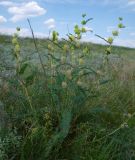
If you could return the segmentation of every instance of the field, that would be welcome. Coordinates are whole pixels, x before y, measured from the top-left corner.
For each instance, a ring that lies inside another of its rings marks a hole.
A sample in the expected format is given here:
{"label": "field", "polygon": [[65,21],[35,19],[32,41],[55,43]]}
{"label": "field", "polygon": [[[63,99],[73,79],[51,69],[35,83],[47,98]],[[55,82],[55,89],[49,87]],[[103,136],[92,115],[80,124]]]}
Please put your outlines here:
{"label": "field", "polygon": [[[16,33],[13,37],[1,35],[0,38],[0,160],[89,160],[135,160],[135,82],[135,49],[114,46],[109,42],[110,51],[107,46],[89,43],[79,43],[72,39],[69,41],[64,40],[60,41],[57,40],[57,33],[53,31],[53,39],[20,38]],[[17,33],[21,30],[17,27]]]}

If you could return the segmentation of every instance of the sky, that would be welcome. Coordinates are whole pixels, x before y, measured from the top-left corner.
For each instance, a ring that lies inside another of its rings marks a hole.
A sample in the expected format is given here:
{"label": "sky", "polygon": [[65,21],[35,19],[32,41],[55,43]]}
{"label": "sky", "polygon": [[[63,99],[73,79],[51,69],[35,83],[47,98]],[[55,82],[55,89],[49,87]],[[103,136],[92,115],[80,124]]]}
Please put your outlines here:
{"label": "sky", "polygon": [[89,18],[94,18],[91,22],[87,24],[87,28],[93,30],[93,34],[89,32],[83,36],[83,41],[90,41],[96,43],[100,43],[104,44],[104,41],[93,35],[98,34],[106,38],[106,37],[111,36],[111,32],[117,27],[118,21],[118,17],[123,17],[123,23],[127,27],[120,31],[120,35],[114,42],[115,45],[126,46],[135,48],[135,0],[0,0],[0,33],[3,34],[10,34],[10,35],[15,33],[15,28],[20,27],[21,29],[20,36],[31,36],[31,34],[27,20],[29,18],[35,34],[36,36],[41,38],[49,36],[50,31],[54,30],[58,31],[61,37],[65,37],[68,32],[73,33],[73,28],[75,24],[80,24],[82,18],[81,15],[85,12]]}

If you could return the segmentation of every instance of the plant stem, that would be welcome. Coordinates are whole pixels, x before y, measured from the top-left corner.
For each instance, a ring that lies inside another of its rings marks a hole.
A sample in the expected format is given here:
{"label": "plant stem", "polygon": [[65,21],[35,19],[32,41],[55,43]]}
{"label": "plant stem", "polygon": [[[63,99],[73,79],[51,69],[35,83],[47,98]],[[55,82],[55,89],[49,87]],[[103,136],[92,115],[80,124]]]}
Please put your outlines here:
{"label": "plant stem", "polygon": [[43,62],[41,56],[39,52],[39,49],[38,49],[36,41],[33,30],[29,19],[27,19],[29,25],[32,35],[32,37],[34,42],[35,48],[38,54],[40,60],[41,66],[43,70],[45,75],[46,75],[46,73]]}

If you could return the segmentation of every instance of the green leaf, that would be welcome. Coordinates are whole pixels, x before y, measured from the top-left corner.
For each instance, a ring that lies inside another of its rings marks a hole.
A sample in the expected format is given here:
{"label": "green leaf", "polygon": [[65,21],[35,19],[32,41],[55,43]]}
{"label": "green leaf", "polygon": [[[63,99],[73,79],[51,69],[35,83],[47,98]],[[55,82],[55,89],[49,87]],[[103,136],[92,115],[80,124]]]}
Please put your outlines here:
{"label": "green leaf", "polygon": [[62,117],[60,126],[61,132],[62,130],[63,138],[65,138],[66,137],[69,131],[70,127],[71,119],[72,119],[72,115],[71,111],[66,109],[62,114]]}
{"label": "green leaf", "polygon": [[71,110],[65,109],[66,110],[62,112],[62,114],[60,124],[60,131],[56,132],[52,137],[48,143],[47,147],[46,145],[46,150],[45,154],[43,158],[48,158],[49,156],[52,152],[53,149],[53,153],[57,154],[57,153],[59,150],[61,146],[61,145],[67,136],[69,132],[71,125],[70,126],[72,119],[72,114]]}
{"label": "green leaf", "polygon": [[92,18],[90,18],[86,20],[86,24],[87,23],[92,20],[94,19]]}
{"label": "green leaf", "polygon": [[25,79],[26,86],[31,85],[33,83],[35,75],[34,77],[34,73],[32,74]]}
{"label": "green leaf", "polygon": [[24,73],[28,66],[27,62],[26,64],[25,62],[21,67],[19,73],[20,75]]}
{"label": "green leaf", "polygon": [[100,83],[100,85],[108,83],[110,80],[110,79],[106,80],[102,80],[98,83]]}

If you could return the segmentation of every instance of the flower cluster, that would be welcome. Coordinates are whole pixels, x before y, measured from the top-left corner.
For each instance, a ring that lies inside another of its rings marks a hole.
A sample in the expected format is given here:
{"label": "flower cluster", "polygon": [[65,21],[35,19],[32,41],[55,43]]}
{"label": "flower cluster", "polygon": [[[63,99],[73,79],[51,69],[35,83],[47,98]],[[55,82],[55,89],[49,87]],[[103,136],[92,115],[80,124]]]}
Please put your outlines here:
{"label": "flower cluster", "polygon": [[20,69],[20,52],[21,50],[19,40],[19,35],[20,29],[18,26],[16,29],[16,33],[14,34],[12,39],[12,43],[14,47],[14,55],[13,55],[16,61],[17,66],[16,69],[17,74]]}

